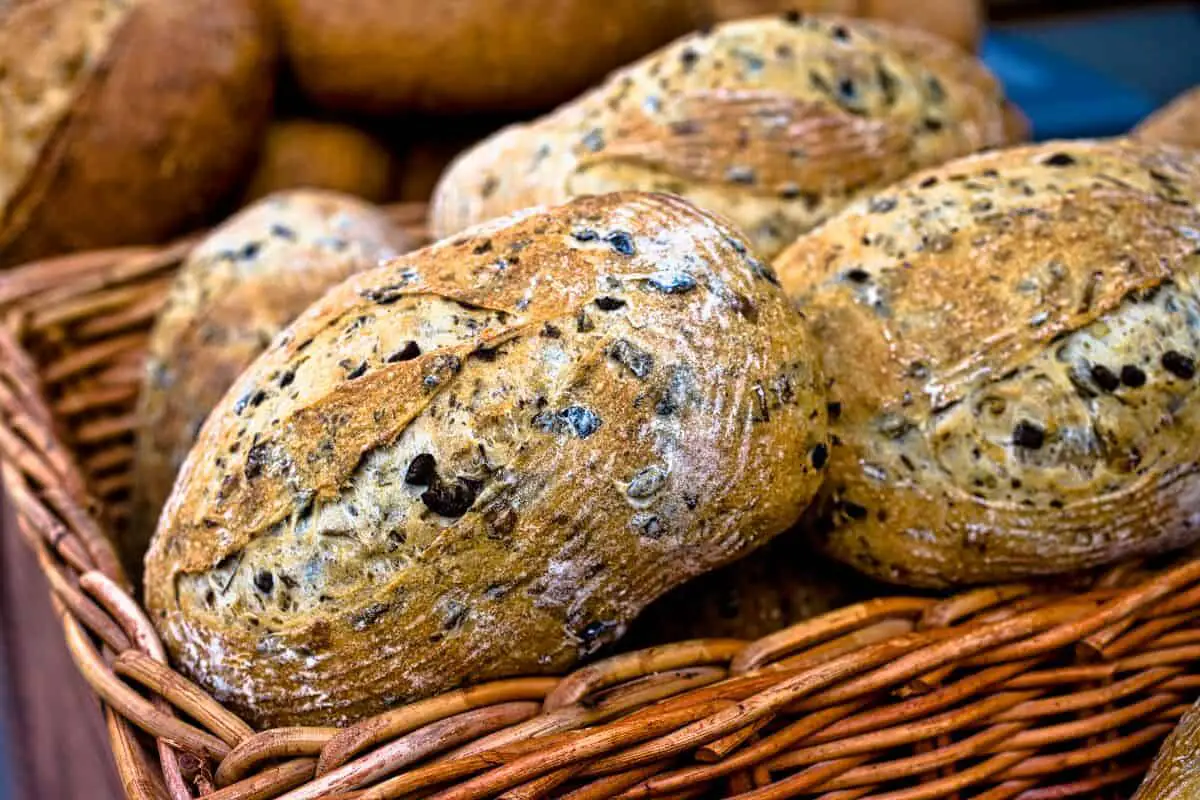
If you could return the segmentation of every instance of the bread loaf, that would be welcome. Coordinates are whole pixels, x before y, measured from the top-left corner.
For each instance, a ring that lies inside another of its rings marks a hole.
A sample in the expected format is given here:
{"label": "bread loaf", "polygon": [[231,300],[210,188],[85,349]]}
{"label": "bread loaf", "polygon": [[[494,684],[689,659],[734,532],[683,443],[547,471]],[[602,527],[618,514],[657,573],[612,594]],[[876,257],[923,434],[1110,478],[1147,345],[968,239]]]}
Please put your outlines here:
{"label": "bread loaf", "polygon": [[284,44],[300,87],[321,107],[354,113],[532,111],[550,107],[585,89],[609,71],[692,29],[700,0],[610,0],[601,7],[592,0],[454,0],[450,2],[387,0],[275,0],[284,33]]}
{"label": "bread loaf", "polygon": [[183,468],[147,558],[147,604],[176,665],[257,725],[328,724],[358,718],[399,702],[502,676],[559,671],[618,636],[645,605],[670,587],[746,553],[794,523],[815,490],[827,451],[824,396],[802,321],[789,307],[770,270],[731,228],[675,197],[629,193],[583,199],[494,221],[342,283],[303,314],[237,382],[212,415]]}
{"label": "bread loaf", "polygon": [[1200,701],[1185,715],[1163,745],[1133,800],[1194,800],[1200,796]]}
{"label": "bread loaf", "polygon": [[1132,136],[1144,141],[1164,143],[1185,147],[1200,149],[1200,85],[1182,94],[1141,122],[1134,130]]}
{"label": "bread loaf", "polygon": [[873,0],[708,0],[717,21],[780,13],[791,10],[807,13],[830,13],[883,20],[910,27],[918,28],[946,39],[969,51],[976,51],[982,34],[984,13],[982,0]]}
{"label": "bread loaf", "polygon": [[601,86],[534,123],[509,127],[460,157],[445,174],[434,197],[430,220],[436,236],[446,236],[481,220],[529,205],[559,202],[571,196],[625,189],[670,191],[729,218],[747,232],[760,256],[772,255],[856,197],[919,168],[1004,141],[1004,99],[996,82],[981,64],[952,45],[918,31],[834,17],[788,15],[729,23],[682,39],[612,76]]}
{"label": "bread loaf", "polygon": [[275,122],[268,129],[259,160],[246,191],[246,200],[256,200],[278,191],[305,188],[336,191],[379,203],[388,199],[392,182],[393,158],[387,148],[367,132],[346,123],[296,119]]}
{"label": "bread loaf", "polygon": [[241,372],[262,352],[276,334],[325,291],[353,273],[377,266],[382,259],[409,249],[404,235],[392,227],[380,210],[347,196],[324,192],[304,191],[274,195],[239,213],[200,242],[179,271],[149,340],[146,371],[139,397],[133,520],[127,527],[120,548],[133,576],[141,574],[140,564],[162,506],[205,418]]}
{"label": "bread loaf", "polygon": [[811,517],[819,541],[830,554],[892,583],[932,586],[1008,580],[1077,570],[1184,545],[1200,536],[1200,480],[1194,467],[1200,454],[1200,379],[1195,375],[1200,337],[1200,153],[1120,141],[1053,142],[966,158],[916,175],[852,206],[783,253],[775,264],[785,287],[811,323],[827,372],[834,446],[824,487]]}
{"label": "bread loaf", "polygon": [[187,3],[159,0],[31,0],[0,11],[0,237],[0,265],[10,265],[57,253],[122,244],[159,242],[207,219],[243,176],[260,138],[271,105],[275,52],[271,28],[263,20],[256,0],[197,0]]}

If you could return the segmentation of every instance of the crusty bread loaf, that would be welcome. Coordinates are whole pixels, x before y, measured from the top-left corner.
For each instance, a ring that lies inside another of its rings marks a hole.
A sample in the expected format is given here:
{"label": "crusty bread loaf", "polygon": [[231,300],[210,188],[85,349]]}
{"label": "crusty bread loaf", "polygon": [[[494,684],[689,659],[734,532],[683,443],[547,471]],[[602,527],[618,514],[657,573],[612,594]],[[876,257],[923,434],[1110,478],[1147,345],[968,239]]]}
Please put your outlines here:
{"label": "crusty bread loaf", "polygon": [[752,641],[804,620],[887,592],[889,588],[874,582],[848,568],[817,553],[798,531],[787,532],[744,558],[683,584],[655,601],[638,617],[622,647],[642,647],[698,638],[738,638]]}
{"label": "crusty bread loaf", "polygon": [[760,255],[770,256],[859,195],[925,166],[1005,141],[1004,99],[996,82],[978,61],[946,42],[918,31],[834,17],[787,15],[730,23],[684,38],[610,77],[603,85],[534,123],[509,127],[460,157],[443,177],[434,198],[430,220],[436,236],[444,236],[490,217],[532,204],[560,202],[572,196],[624,189],[670,191],[731,219],[749,235]]}
{"label": "crusty bread loaf", "polygon": [[1200,85],[1180,95],[1142,121],[1132,132],[1133,136],[1143,141],[1164,143],[1196,149],[1200,149]]}
{"label": "crusty bread loaf", "polygon": [[645,605],[673,585],[746,553],[794,523],[814,492],[827,451],[824,396],[807,335],[767,265],[755,258],[735,230],[675,197],[629,193],[581,199],[553,209],[532,209],[490,223],[346,281],[305,312],[237,382],[212,415],[183,468],[147,558],[147,607],[177,665],[257,725],[337,723],[458,685],[509,675],[559,671],[618,635]]}
{"label": "crusty bread loaf", "polygon": [[257,146],[270,108],[275,63],[273,34],[255,0],[133,0],[31,0],[0,11],[0,227],[0,265],[9,265],[56,253],[121,244],[158,242],[204,220],[239,182]]}
{"label": "crusty bread loaf", "polygon": [[813,515],[819,540],[828,552],[870,574],[895,582],[931,586],[1005,580],[1081,569],[1183,545],[1200,536],[1198,457],[1200,312],[1200,153],[1120,141],[1053,142],[966,158],[917,175],[854,205],[783,253],[774,266],[813,327],[830,381],[831,427],[836,437],[826,483]]}
{"label": "crusty bread loaf", "polygon": [[600,7],[592,0],[378,0],[275,0],[284,32],[284,44],[301,88],[319,105],[336,111],[382,113],[411,111],[462,112],[540,110],[557,104],[588,87],[610,70],[644,54],[694,27],[698,0],[609,0]]}
{"label": "crusty bread loaf", "polygon": [[372,135],[349,124],[314,120],[295,119],[275,122],[268,128],[259,159],[246,191],[245,200],[252,201],[282,190],[306,188],[340,192],[378,203],[389,199],[394,159],[388,149]]}
{"label": "crusty bread loaf", "polygon": [[1200,796],[1200,701],[1185,715],[1163,745],[1133,800],[1194,800]]}
{"label": "crusty bread loaf", "polygon": [[969,51],[977,49],[983,30],[984,12],[982,0],[838,0],[707,0],[717,21],[780,13],[791,10],[807,13],[830,13],[883,20],[924,30],[948,40]]}
{"label": "crusty bread loaf", "polygon": [[141,560],[177,473],[207,415],[238,376],[266,347],[273,337],[325,291],[353,273],[378,266],[381,260],[409,249],[405,235],[391,226],[381,211],[349,196],[325,192],[303,191],[273,195],[237,214],[198,244],[177,275],[150,337],[145,377],[139,398],[133,517],[122,536],[120,549],[132,575],[140,575]]}

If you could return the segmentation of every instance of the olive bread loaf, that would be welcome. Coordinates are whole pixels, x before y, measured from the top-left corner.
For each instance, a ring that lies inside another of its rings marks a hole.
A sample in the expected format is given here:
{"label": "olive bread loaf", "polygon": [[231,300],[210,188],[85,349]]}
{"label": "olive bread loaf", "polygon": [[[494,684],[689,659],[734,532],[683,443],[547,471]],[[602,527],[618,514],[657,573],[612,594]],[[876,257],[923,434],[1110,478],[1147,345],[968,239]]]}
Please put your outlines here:
{"label": "olive bread loaf", "polygon": [[854,198],[920,168],[1005,141],[1004,98],[997,83],[982,64],[950,43],[919,31],[838,17],[787,15],[728,23],[687,37],[616,73],[596,89],[535,122],[508,127],[463,155],[448,169],[435,194],[430,217],[434,235],[445,236],[485,219],[529,205],[560,202],[572,196],[624,189],[669,191],[729,218],[746,231],[760,255],[771,256]]}
{"label": "olive bread loaf", "polygon": [[1047,143],[965,158],[919,174],[856,204],[784,252],[774,264],[786,289],[811,323],[827,371],[833,438],[827,479],[811,518],[819,543],[836,557],[889,582],[931,586],[997,581],[1078,570],[1188,544],[1200,536],[1200,375],[1200,153],[1119,140]]}
{"label": "olive bread loaf", "polygon": [[140,564],[160,510],[204,420],[239,374],[264,350],[274,336],[328,289],[352,273],[378,266],[381,260],[409,249],[405,236],[391,226],[381,210],[353,198],[330,192],[303,191],[273,195],[240,212],[198,244],[179,271],[150,336],[146,369],[137,412],[133,521],[124,530],[120,548],[132,575],[141,575]]}
{"label": "olive bread loaf", "polygon": [[584,198],[556,208],[534,208],[492,222],[345,281],[306,311],[237,381],[206,423],[169,500],[147,559],[146,600],[164,642],[180,668],[257,725],[336,724],[463,684],[509,675],[561,671],[620,634],[643,606],[676,584],[746,553],[794,524],[816,489],[828,451],[823,385],[802,320],[788,304],[771,270],[732,228],[674,196],[627,193]]}

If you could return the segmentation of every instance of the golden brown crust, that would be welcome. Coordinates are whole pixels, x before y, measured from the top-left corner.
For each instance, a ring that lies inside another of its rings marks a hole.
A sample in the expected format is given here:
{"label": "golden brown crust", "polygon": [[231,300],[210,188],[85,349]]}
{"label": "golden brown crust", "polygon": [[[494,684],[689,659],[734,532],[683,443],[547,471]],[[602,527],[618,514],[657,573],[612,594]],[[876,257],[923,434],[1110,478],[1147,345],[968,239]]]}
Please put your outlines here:
{"label": "golden brown crust", "polygon": [[1133,800],[1193,800],[1200,795],[1200,701],[1185,715],[1163,745]]}
{"label": "golden brown crust", "polygon": [[1004,101],[997,83],[979,62],[941,39],[913,30],[837,17],[764,17],[727,24],[682,39],[611,76],[603,85],[532,124],[511,126],[460,157],[445,174],[434,197],[430,220],[436,235],[449,235],[472,223],[531,204],[560,202],[572,196],[625,189],[667,191],[684,195],[701,206],[730,218],[749,234],[759,253],[769,257],[859,195],[920,168],[1006,141]]}
{"label": "golden brown crust", "polygon": [[346,281],[303,314],[240,379],[208,421],[164,511],[147,563],[147,603],[179,666],[260,725],[339,721],[466,682],[523,673],[559,670],[618,635],[644,605],[673,585],[752,549],[791,525],[815,490],[825,451],[825,405],[806,333],[764,264],[753,257],[733,229],[672,196],[628,194],[588,198],[495,221]]}
{"label": "golden brown crust", "polygon": [[917,175],[852,206],[779,256],[775,268],[818,334],[837,418],[828,480],[811,516],[826,550],[866,572],[893,582],[933,586],[1003,580],[1070,571],[1186,544],[1199,533],[1196,425],[1200,425],[1195,359],[1200,358],[1200,209],[1200,155],[1119,140],[1110,142],[1055,142],[966,158]]}
{"label": "golden brown crust", "polygon": [[1200,149],[1200,85],[1180,95],[1142,121],[1134,130],[1131,135],[1139,140]]}
{"label": "golden brown crust", "polygon": [[[199,4],[152,0],[133,2],[96,56],[80,56],[78,48],[67,47],[68,58],[59,55],[79,19],[80,0],[41,0],[18,7],[7,20],[11,26],[37,15],[36,24],[22,23],[26,35],[5,40],[16,50],[4,55],[7,63],[17,63],[30,52],[50,54],[31,57],[32,68],[22,71],[23,91],[60,92],[63,71],[79,70],[70,92],[74,100],[61,106],[25,174],[9,178],[11,188],[0,225],[0,263],[12,264],[55,253],[119,244],[160,241],[202,221],[236,184],[259,141],[269,111],[275,50],[270,27],[262,17],[256,0],[200,0]],[[81,4],[100,9],[125,5],[111,0]],[[28,109],[16,108],[12,114],[33,113]]]}
{"label": "golden brown crust", "polygon": [[305,188],[340,192],[378,203],[388,199],[392,179],[393,159],[387,148],[370,134],[349,124],[311,120],[276,121],[268,128],[256,167],[245,194],[245,200],[253,201],[278,191]]}
{"label": "golden brown crust", "polygon": [[694,0],[608,0],[600,9],[593,0],[463,0],[404,3],[399,8],[394,0],[276,0],[284,32],[285,44],[300,85],[319,105],[341,111],[383,113],[419,110],[436,112],[541,110],[578,93],[608,72],[690,29],[695,23]]}
{"label": "golden brown crust", "polygon": [[274,195],[239,213],[214,231],[196,247],[179,272],[150,337],[145,377],[139,397],[133,519],[123,534],[120,549],[132,575],[139,575],[141,561],[165,500],[205,418],[245,368],[266,348],[275,335],[329,288],[354,273],[377,266],[381,260],[410,249],[405,236],[390,225],[382,211],[347,196],[325,192],[301,191]]}

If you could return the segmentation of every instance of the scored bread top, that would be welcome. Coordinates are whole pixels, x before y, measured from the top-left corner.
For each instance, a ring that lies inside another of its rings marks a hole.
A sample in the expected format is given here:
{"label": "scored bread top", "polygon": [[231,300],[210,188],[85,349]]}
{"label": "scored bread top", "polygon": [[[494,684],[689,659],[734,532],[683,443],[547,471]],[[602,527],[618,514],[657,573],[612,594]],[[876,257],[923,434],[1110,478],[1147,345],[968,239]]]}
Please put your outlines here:
{"label": "scored bread top", "polygon": [[863,191],[890,182],[918,168],[1005,142],[1004,99],[998,84],[982,64],[953,45],[928,34],[879,22],[793,14],[728,23],[681,39],[609,77],[603,85],[535,122],[508,127],[460,157],[444,176],[434,198],[431,220],[435,235],[446,236],[475,222],[531,204],[559,202],[574,195],[629,189],[674,192],[732,219],[748,234],[761,255],[770,256]]}
{"label": "scored bread top", "polygon": [[134,513],[120,549],[131,567],[139,564],[176,475],[206,417],[234,381],[283,328],[326,291],[351,274],[378,266],[383,260],[409,249],[407,237],[393,226],[381,210],[354,198],[331,192],[304,190],[271,195],[237,214],[206,237],[191,252],[174,279],[165,304],[150,335],[143,387],[139,394]]}
{"label": "scored bread top", "polygon": [[928,585],[1003,580],[1089,567],[1129,555],[1154,552],[1188,541],[1200,532],[1194,464],[1200,452],[1200,380],[1192,379],[1200,348],[1200,154],[1121,141],[1053,142],[965,158],[916,175],[855,204],[783,253],[775,264],[786,289],[810,320],[822,353],[837,418],[831,425],[842,446],[834,448],[820,506],[821,537],[835,555],[890,581]]}
{"label": "scored bread top", "polygon": [[556,209],[526,209],[347,280],[306,311],[237,382],[211,416],[180,474],[147,560],[147,602],[167,644],[185,670],[257,721],[271,723],[344,719],[471,680],[562,668],[615,637],[646,603],[678,582],[744,553],[791,525],[815,490],[826,451],[823,396],[808,337],[766,264],[755,258],[732,228],[672,196],[628,194],[579,199]]}
{"label": "scored bread top", "polygon": [[139,0],[38,0],[17,4],[0,13],[0,162],[0,208],[6,208],[10,200],[28,178],[43,150],[93,76],[112,54],[114,39]]}

